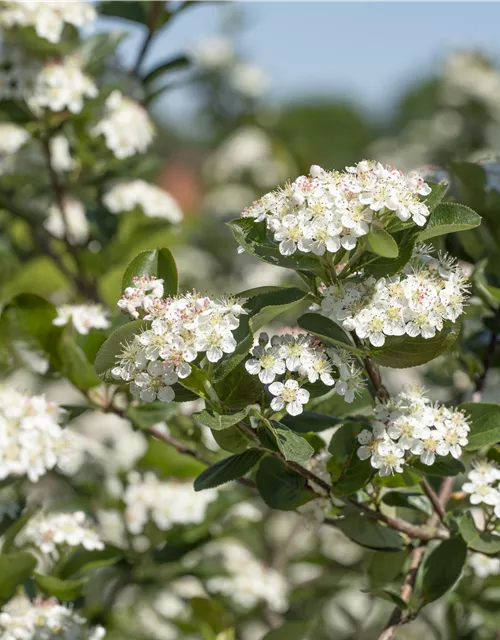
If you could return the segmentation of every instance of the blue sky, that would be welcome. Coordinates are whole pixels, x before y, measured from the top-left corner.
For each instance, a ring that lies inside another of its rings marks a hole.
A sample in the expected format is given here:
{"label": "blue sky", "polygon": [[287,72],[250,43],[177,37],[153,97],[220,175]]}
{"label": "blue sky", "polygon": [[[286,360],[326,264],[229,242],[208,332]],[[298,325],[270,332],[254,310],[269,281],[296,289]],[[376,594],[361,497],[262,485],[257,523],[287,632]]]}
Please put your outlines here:
{"label": "blue sky", "polygon": [[[457,48],[474,48],[488,53],[500,61],[500,2],[438,2],[428,3],[406,2],[239,2],[247,20],[238,45],[243,54],[263,68],[270,78],[271,97],[276,101],[310,95],[339,95],[353,98],[366,108],[381,113],[407,84],[432,71],[447,52]],[[201,39],[219,33],[221,21],[221,7],[213,3],[199,3],[178,18],[154,44],[147,59],[148,66],[183,51]],[[189,113],[189,96],[179,91],[162,102],[160,110],[182,121],[182,114]],[[141,39],[140,29],[134,29],[123,51],[124,58],[130,61],[136,53]],[[129,26],[112,21],[112,26]]]}

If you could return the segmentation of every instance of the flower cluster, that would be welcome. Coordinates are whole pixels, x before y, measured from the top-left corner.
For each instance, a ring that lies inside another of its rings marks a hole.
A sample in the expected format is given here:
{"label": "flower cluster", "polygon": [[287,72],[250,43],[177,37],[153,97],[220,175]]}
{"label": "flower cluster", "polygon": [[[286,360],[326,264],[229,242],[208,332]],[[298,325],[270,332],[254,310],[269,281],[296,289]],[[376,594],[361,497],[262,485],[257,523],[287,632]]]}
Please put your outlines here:
{"label": "flower cluster", "polygon": [[106,635],[105,629],[100,626],[89,628],[87,620],[69,608],[58,603],[56,599],[43,600],[38,598],[31,602],[25,595],[17,595],[3,606],[0,612],[0,628],[2,640],[61,640],[102,640]]}
{"label": "flower cluster", "polygon": [[85,244],[89,238],[89,227],[84,206],[81,201],[69,197],[65,197],[62,202],[64,210],[62,212],[58,204],[51,205],[48,211],[49,215],[44,223],[45,229],[53,236],[59,238],[67,238],[70,244],[75,245]]}
{"label": "flower cluster", "polygon": [[[269,390],[274,397],[270,407],[277,412],[285,408],[290,415],[297,415],[303,412],[303,405],[309,401],[309,392],[299,384],[321,382],[326,386],[333,387],[348,402],[353,402],[355,394],[362,388],[362,372],[356,365],[354,360],[347,351],[335,348],[326,349],[316,338],[306,334],[291,334],[275,335],[269,340],[267,333],[262,333],[259,338],[259,343],[252,351],[252,357],[246,361],[245,366],[250,375],[257,375],[262,383],[270,385]],[[287,376],[284,382],[274,380],[278,376]],[[298,379],[288,377],[289,373],[297,375]]]}
{"label": "flower cluster", "polygon": [[288,608],[288,592],[287,583],[283,576],[273,568],[266,566],[261,562],[245,547],[235,540],[224,540],[223,543],[216,543],[211,550],[221,554],[222,565],[228,575],[212,577],[207,582],[207,589],[214,593],[220,593],[229,598],[244,609],[252,609],[260,602],[265,602],[272,611],[283,612]]}
{"label": "flower cluster", "polygon": [[403,270],[402,274],[376,280],[371,276],[360,281],[356,275],[339,285],[330,286],[323,291],[322,310],[323,314],[342,324],[346,330],[355,332],[360,339],[368,338],[372,345],[379,347],[385,343],[386,336],[401,336],[405,334],[411,337],[431,338],[443,328],[443,323],[447,320],[455,322],[464,310],[464,305],[467,298],[467,280],[454,261],[446,255],[441,255],[437,258],[427,254],[429,250],[425,245],[417,247],[412,258]]}
{"label": "flower cluster", "polygon": [[116,158],[121,159],[127,158],[139,153],[145,152],[154,138],[154,127],[146,111],[138,102],[126,97],[119,91],[113,91],[105,102],[106,110],[104,117],[91,129],[91,136],[104,136],[106,147],[112,151]]}
{"label": "flower cluster", "polygon": [[117,303],[118,308],[129,315],[133,319],[147,316],[153,309],[153,304],[156,299],[162,299],[164,291],[163,279],[159,279],[153,276],[137,276],[133,278],[133,286],[126,288],[121,299]]}
{"label": "flower cluster", "polygon": [[176,200],[167,192],[160,188],[150,184],[142,180],[134,180],[134,181],[119,183],[108,190],[103,199],[105,206],[114,214],[132,211],[138,207],[146,217],[158,218],[162,218],[167,220],[174,224],[181,222],[183,218],[183,214]]}
{"label": "flower cluster", "polygon": [[26,143],[30,138],[30,134],[23,128],[17,125],[9,123],[0,123],[0,176],[12,173],[15,169],[16,165],[16,154]]}
{"label": "flower cluster", "polygon": [[20,393],[11,387],[0,387],[0,481],[10,476],[21,476],[26,475],[34,483],[49,470],[56,466],[58,459],[58,455],[66,444],[64,433],[58,423],[61,413],[60,408],[42,396],[34,396]]}
{"label": "flower cluster", "polygon": [[56,135],[50,139],[50,151],[52,167],[57,172],[64,172],[73,170],[77,165],[76,160],[71,156],[69,143],[67,138],[62,135]]}
{"label": "flower cluster", "polygon": [[80,113],[83,107],[85,98],[95,98],[98,94],[98,90],[91,78],[83,72],[78,58],[67,57],[67,58],[49,61],[40,68],[34,68],[31,74],[28,69],[19,73],[27,74],[27,83],[28,87],[27,98],[28,106],[36,112],[46,109],[55,112],[59,112],[67,110],[75,114]]}
{"label": "flower cluster", "polygon": [[78,28],[90,25],[96,18],[95,9],[88,3],[75,0],[68,2],[62,2],[58,0],[45,0],[41,2],[34,0],[2,0],[0,7],[0,27],[10,29],[14,27],[33,27],[38,36],[52,43],[56,43],[60,41],[65,24],[69,24]]}
{"label": "flower cluster", "polygon": [[70,547],[82,547],[88,550],[104,550],[104,544],[100,539],[95,529],[87,520],[85,513],[80,511],[70,513],[57,513],[37,516],[30,519],[15,540],[16,546],[21,547],[27,545],[31,545],[37,548],[40,552],[57,560],[60,555],[60,550]]}
{"label": "flower cluster", "polygon": [[151,402],[157,399],[164,402],[174,401],[175,395],[171,385],[191,374],[191,364],[200,353],[205,353],[209,362],[217,362],[227,353],[233,353],[237,344],[232,332],[239,326],[239,316],[245,312],[236,299],[225,299],[218,301],[192,293],[165,299],[144,294],[149,290],[154,296],[161,281],[141,278],[134,281],[134,288],[138,289],[137,299],[128,288],[118,306],[135,314],[141,308],[148,311],[144,318],[151,321],[151,327],[136,336],[125,348],[111,372],[114,377],[130,383],[130,392],[145,402]]}
{"label": "flower cluster", "polygon": [[402,392],[385,404],[378,404],[375,409],[375,421],[371,429],[363,429],[357,437],[361,446],[356,453],[361,460],[369,459],[373,468],[378,469],[379,475],[384,476],[403,471],[402,467],[411,455],[419,456],[421,462],[429,466],[435,463],[436,456],[446,456],[450,454],[457,459],[461,456],[463,446],[467,444],[467,436],[470,429],[464,414],[457,410],[451,410],[426,398],[421,388],[415,387]]}
{"label": "flower cluster", "polygon": [[125,515],[126,525],[130,533],[134,535],[141,534],[148,522],[152,521],[160,530],[165,531],[176,525],[186,525],[199,524],[204,520],[208,506],[217,498],[218,493],[214,488],[201,492],[195,492],[191,482],[161,482],[154,473],[148,472],[142,476],[137,472],[131,472],[128,476],[128,485],[124,493],[123,498],[125,505]]}
{"label": "flower cluster", "polygon": [[480,578],[485,578],[491,575],[500,575],[500,558],[497,558],[485,555],[481,553],[472,553],[468,560],[468,564],[476,576]]}
{"label": "flower cluster", "polygon": [[78,305],[63,305],[57,309],[58,316],[52,321],[55,326],[64,326],[71,323],[77,332],[82,335],[87,335],[91,329],[106,329],[110,326],[109,315],[101,304],[80,304]]}
{"label": "flower cluster", "polygon": [[500,469],[492,463],[485,461],[481,461],[476,463],[468,474],[468,481],[463,484],[462,488],[466,493],[470,494],[470,501],[472,505],[482,505],[486,508],[491,507],[496,518],[500,518]]}
{"label": "flower cluster", "polygon": [[358,238],[368,233],[373,222],[384,226],[396,218],[405,222],[411,220],[419,226],[423,226],[430,211],[420,197],[428,195],[432,190],[417,173],[405,174],[393,168],[371,161],[364,160],[352,167],[343,172],[329,172],[316,165],[311,166],[310,176],[301,176],[281,190],[267,194],[243,211],[243,217],[253,217],[258,221],[265,220],[268,228],[274,235],[274,240],[278,242],[281,255],[290,255],[298,251],[314,254],[320,256],[326,252],[335,253],[341,249],[351,250],[356,246]]}

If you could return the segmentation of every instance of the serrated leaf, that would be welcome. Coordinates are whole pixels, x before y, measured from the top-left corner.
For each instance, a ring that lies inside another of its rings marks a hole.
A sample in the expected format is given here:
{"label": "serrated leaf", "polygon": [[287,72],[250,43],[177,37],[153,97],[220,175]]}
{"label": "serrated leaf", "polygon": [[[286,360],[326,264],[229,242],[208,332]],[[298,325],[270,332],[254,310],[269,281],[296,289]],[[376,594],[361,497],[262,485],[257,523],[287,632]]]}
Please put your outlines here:
{"label": "serrated leaf", "polygon": [[418,241],[423,242],[435,237],[455,232],[467,230],[477,227],[481,224],[481,217],[474,211],[465,205],[454,203],[442,203],[437,206],[435,210],[431,213],[424,229],[418,236]]}
{"label": "serrated leaf", "polygon": [[314,498],[314,494],[306,489],[306,483],[304,478],[286,466],[284,462],[275,457],[267,456],[260,461],[256,476],[256,482],[259,493],[266,504],[270,507],[275,509],[288,511],[293,510]]}
{"label": "serrated leaf", "polygon": [[329,445],[330,458],[326,464],[332,480],[332,494],[342,496],[349,495],[354,493],[366,485],[373,473],[369,460],[362,460],[356,455],[360,445],[357,439],[357,434],[365,427],[362,423],[350,421],[342,425],[333,435]]}
{"label": "serrated leaf", "polygon": [[164,296],[175,296],[178,292],[178,276],[175,261],[169,249],[165,248],[151,250],[142,252],[134,258],[125,271],[122,282],[122,290],[133,285],[133,278],[139,276],[155,277],[163,280],[164,292]]}
{"label": "serrated leaf", "polygon": [[443,199],[446,194],[448,187],[447,183],[443,181],[438,183],[427,181],[427,183],[431,189],[431,193],[425,198],[424,202],[431,212],[436,208]]}
{"label": "serrated leaf", "polygon": [[328,318],[317,313],[306,313],[298,318],[297,323],[300,327],[309,333],[316,336],[327,345],[333,345],[348,350],[357,355],[361,355],[360,350],[355,347],[350,338],[340,326]]}
{"label": "serrated leaf", "polygon": [[461,326],[459,322],[453,323],[448,322],[444,326],[442,331],[438,333],[432,338],[426,339],[420,336],[413,338],[409,336],[393,337],[387,338],[383,347],[372,349],[371,356],[379,365],[394,368],[407,368],[416,366],[427,363],[451,348],[455,343],[459,336]]}
{"label": "serrated leaf", "polygon": [[434,601],[439,598],[452,588],[460,576],[466,559],[467,551],[467,547],[461,538],[454,538],[441,542],[424,560],[422,571],[421,596],[426,603]]}
{"label": "serrated leaf", "polygon": [[193,414],[193,418],[202,424],[213,430],[223,430],[236,425],[247,416],[249,408],[244,408],[246,409],[233,414],[221,414],[214,412],[211,413],[206,410]]}
{"label": "serrated leaf", "polygon": [[443,458],[438,456],[432,465],[427,465],[418,460],[412,463],[411,466],[420,473],[424,475],[428,475],[438,477],[442,477],[455,476],[466,471],[463,464],[459,461],[450,456]]}
{"label": "serrated leaf", "polygon": [[475,551],[489,555],[497,555],[500,551],[500,537],[488,532],[478,530],[474,522],[474,520],[470,512],[466,512],[461,518],[459,522],[459,532],[463,539],[467,544],[469,548]]}
{"label": "serrated leaf", "polygon": [[392,236],[382,228],[374,226],[371,231],[367,235],[367,240],[371,251],[383,257],[390,258],[397,258],[399,254],[398,245]]}
{"label": "serrated leaf", "polygon": [[467,402],[459,405],[458,409],[464,411],[470,419],[469,421],[471,428],[468,437],[468,444],[464,447],[466,450],[473,451],[482,447],[496,444],[500,442],[500,405],[493,403],[481,403]]}
{"label": "serrated leaf", "polygon": [[334,526],[338,528],[350,539],[364,547],[377,550],[391,550],[398,551],[404,548],[404,542],[402,537],[394,530],[388,527],[382,525],[366,516],[360,514],[355,515],[349,515],[334,521]]}
{"label": "serrated leaf", "polygon": [[304,438],[297,434],[285,425],[272,420],[271,424],[274,437],[280,451],[286,459],[301,464],[305,464],[311,457],[314,453],[314,448]]}
{"label": "serrated leaf", "polygon": [[77,599],[82,593],[83,589],[88,581],[86,577],[75,580],[63,580],[53,576],[36,573],[34,575],[36,584],[45,595],[54,597],[63,602],[71,602]]}
{"label": "serrated leaf", "polygon": [[244,307],[248,310],[250,317],[250,327],[254,333],[283,313],[289,311],[302,301],[306,299],[308,293],[292,286],[287,288],[279,288],[271,292],[267,292],[252,296],[245,302]]}
{"label": "serrated leaf", "polygon": [[232,410],[240,410],[256,402],[263,391],[262,385],[256,376],[250,375],[246,370],[242,362],[218,382],[214,384],[215,391],[224,406]]}
{"label": "serrated leaf", "polygon": [[36,559],[31,554],[24,552],[18,552],[14,553],[0,553],[0,601],[6,601],[13,595],[19,585],[23,583],[32,575],[37,563]]}
{"label": "serrated leaf", "polygon": [[286,415],[281,419],[281,423],[298,433],[319,432],[326,430],[338,424],[341,420],[338,418],[313,411],[303,411],[300,415],[296,416]]}
{"label": "serrated leaf", "polygon": [[217,462],[206,469],[195,479],[194,484],[195,491],[199,491],[219,486],[242,477],[248,473],[259,461],[263,457],[264,453],[257,449],[249,449],[240,454],[231,456]]}
{"label": "serrated leaf", "polygon": [[95,371],[101,378],[110,379],[111,376],[110,371],[116,364],[117,358],[120,354],[127,343],[131,343],[136,335],[149,326],[148,322],[141,320],[137,320],[126,324],[114,331],[108,339],[103,344],[97,354],[94,364]]}

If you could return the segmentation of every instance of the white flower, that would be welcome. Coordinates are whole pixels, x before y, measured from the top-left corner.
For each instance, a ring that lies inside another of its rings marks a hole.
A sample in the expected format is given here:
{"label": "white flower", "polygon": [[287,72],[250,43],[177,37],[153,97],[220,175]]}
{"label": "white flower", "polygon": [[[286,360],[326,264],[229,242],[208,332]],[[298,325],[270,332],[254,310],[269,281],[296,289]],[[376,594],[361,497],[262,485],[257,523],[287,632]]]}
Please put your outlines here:
{"label": "white flower", "polygon": [[500,575],[500,558],[491,557],[480,553],[471,553],[468,560],[468,564],[476,576],[480,578],[485,578],[491,575]]}
{"label": "white flower", "polygon": [[45,229],[51,234],[58,238],[63,238],[67,235],[70,244],[75,245],[85,244],[89,237],[89,227],[84,207],[80,201],[70,198],[65,198],[63,202],[64,208],[64,215],[56,204],[49,207],[49,215],[44,224]]}
{"label": "white flower", "polygon": [[104,205],[113,213],[118,214],[124,212],[133,211],[137,206],[146,217],[163,218],[174,224],[181,222],[183,218],[183,214],[177,202],[169,193],[158,187],[150,184],[142,180],[134,180],[134,181],[118,183],[106,192],[103,198]]}
{"label": "white flower", "polygon": [[30,139],[30,135],[27,130],[17,125],[10,123],[2,122],[0,125],[0,156],[6,155],[6,156],[14,154]]}
{"label": "white flower", "polygon": [[154,136],[154,127],[145,109],[137,102],[122,95],[118,90],[112,92],[106,101],[106,109],[104,117],[91,129],[91,136],[98,136],[103,135],[107,146],[117,158],[122,159],[130,157],[136,154],[145,152],[153,140]]}
{"label": "white flower", "polygon": [[272,395],[276,396],[271,402],[271,408],[275,411],[281,411],[284,407],[289,415],[299,415],[303,410],[303,405],[309,401],[310,394],[307,390],[300,388],[299,384],[296,380],[290,379],[284,383],[278,382],[274,382],[269,386],[269,390]]}
{"label": "white flower", "polygon": [[462,488],[465,492],[470,494],[470,501],[474,506],[482,503],[491,506],[495,506],[500,504],[500,491],[492,486],[484,480],[478,479],[476,480],[472,480],[463,484]]}
{"label": "white flower", "polygon": [[280,348],[276,347],[263,347],[259,346],[254,348],[252,352],[253,358],[245,362],[245,367],[250,374],[257,375],[262,383],[269,384],[273,382],[277,375],[283,375],[286,371],[286,366],[281,356]]}
{"label": "white flower", "polygon": [[65,172],[73,170],[77,165],[76,160],[71,156],[70,152],[69,143],[66,137],[62,135],[58,135],[50,138],[50,146],[51,162],[55,171],[60,172]]}
{"label": "white flower", "polygon": [[81,305],[65,305],[58,307],[57,311],[58,315],[53,321],[54,326],[63,326],[71,322],[77,332],[82,335],[87,335],[91,329],[105,329],[109,328],[110,324],[109,316],[101,304],[83,304]]}
{"label": "white flower", "polygon": [[385,476],[397,473],[402,473],[402,466],[404,463],[404,450],[400,446],[388,441],[384,441],[378,445],[377,451],[372,456],[370,460],[372,467],[379,470],[379,476]]}

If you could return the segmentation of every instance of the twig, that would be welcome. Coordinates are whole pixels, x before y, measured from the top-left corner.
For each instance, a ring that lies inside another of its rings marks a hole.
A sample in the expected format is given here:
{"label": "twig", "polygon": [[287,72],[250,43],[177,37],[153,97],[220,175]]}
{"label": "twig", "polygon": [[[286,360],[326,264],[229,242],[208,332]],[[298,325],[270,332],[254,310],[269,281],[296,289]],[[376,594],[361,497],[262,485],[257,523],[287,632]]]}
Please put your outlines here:
{"label": "twig", "polygon": [[433,489],[425,477],[421,481],[422,486],[434,509],[440,520],[443,521],[445,516],[445,511],[438,496]]}
{"label": "twig", "polygon": [[156,27],[158,19],[164,10],[164,2],[162,1],[152,2],[150,13],[148,17],[147,32],[140,50],[135,64],[132,70],[132,74],[137,76],[151,44],[156,31]]}

